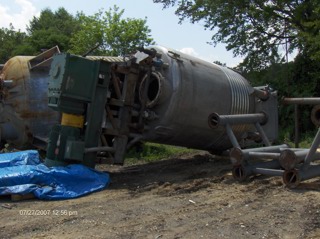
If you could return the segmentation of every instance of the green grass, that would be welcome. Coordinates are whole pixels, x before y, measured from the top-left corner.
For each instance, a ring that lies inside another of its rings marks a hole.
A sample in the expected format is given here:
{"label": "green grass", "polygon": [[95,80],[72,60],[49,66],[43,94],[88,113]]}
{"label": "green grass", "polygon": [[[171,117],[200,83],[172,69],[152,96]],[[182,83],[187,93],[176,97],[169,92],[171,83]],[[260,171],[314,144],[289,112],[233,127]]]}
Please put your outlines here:
{"label": "green grass", "polygon": [[145,143],[142,147],[142,151],[137,153],[135,148],[134,148],[128,151],[125,157],[125,163],[128,165],[143,163],[149,162],[156,161],[169,158],[172,157],[176,157],[185,153],[197,152],[196,151],[196,150],[182,147],[166,145],[159,144],[153,143]]}
{"label": "green grass", "polygon": [[[310,148],[311,145],[317,132],[317,131],[313,132],[309,132],[302,136],[299,140],[299,148]],[[283,141],[288,144],[292,147],[294,148],[295,146],[294,141],[290,140],[289,137],[285,137]]]}

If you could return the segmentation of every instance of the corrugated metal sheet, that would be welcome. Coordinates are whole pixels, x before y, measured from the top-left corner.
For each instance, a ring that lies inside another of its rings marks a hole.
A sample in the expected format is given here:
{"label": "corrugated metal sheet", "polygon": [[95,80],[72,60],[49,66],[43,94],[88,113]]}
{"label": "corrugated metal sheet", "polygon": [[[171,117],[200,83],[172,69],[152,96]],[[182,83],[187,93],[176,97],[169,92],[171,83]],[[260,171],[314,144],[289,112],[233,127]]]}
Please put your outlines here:
{"label": "corrugated metal sheet", "polygon": [[91,60],[102,60],[108,62],[115,63],[120,62],[118,63],[122,62],[125,62],[129,60],[129,58],[125,57],[120,57],[104,56],[87,56],[86,58],[90,59]]}

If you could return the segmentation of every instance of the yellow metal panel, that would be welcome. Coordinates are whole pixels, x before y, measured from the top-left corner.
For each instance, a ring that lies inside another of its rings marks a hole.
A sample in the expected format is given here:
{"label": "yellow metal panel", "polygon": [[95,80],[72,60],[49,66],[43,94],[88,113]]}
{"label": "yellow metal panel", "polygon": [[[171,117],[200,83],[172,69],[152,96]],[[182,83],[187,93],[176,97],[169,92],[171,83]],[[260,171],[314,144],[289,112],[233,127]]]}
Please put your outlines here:
{"label": "yellow metal panel", "polygon": [[63,113],[62,116],[61,125],[74,127],[79,128],[83,128],[84,122],[84,116],[82,115],[78,115]]}

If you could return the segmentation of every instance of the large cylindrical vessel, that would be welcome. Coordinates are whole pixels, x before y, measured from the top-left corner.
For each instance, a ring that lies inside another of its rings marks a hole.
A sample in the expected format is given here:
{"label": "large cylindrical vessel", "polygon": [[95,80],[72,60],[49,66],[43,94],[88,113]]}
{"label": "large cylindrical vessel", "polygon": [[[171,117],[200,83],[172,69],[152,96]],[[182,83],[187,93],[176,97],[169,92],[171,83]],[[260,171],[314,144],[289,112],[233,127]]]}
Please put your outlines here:
{"label": "large cylindrical vessel", "polygon": [[1,113],[0,117],[1,139],[13,144],[16,148],[23,148],[32,145],[45,149],[49,132],[52,126],[58,122],[59,114],[48,107],[47,87],[48,81],[48,67],[40,67],[35,69],[31,69],[30,60],[34,59],[34,56],[17,56],[8,60],[4,66],[1,73]]}
{"label": "large cylindrical vessel", "polygon": [[[153,118],[147,122],[147,130],[144,134],[144,140],[166,144],[177,145],[193,148],[217,151],[221,151],[232,147],[231,143],[223,127],[210,128],[208,122],[208,116],[214,112],[222,115],[245,114],[258,112],[262,109],[261,105],[267,104],[268,100],[263,102],[253,95],[254,88],[242,76],[231,69],[207,62],[189,55],[170,49],[162,47],[154,47],[158,54],[158,60],[163,62],[163,66],[155,69],[152,73],[147,92],[148,101],[147,105]],[[238,140],[244,142],[249,131],[254,131],[252,125],[246,124],[247,125],[233,125],[232,128]],[[140,99],[144,89],[144,83],[142,82],[140,88]],[[274,120],[269,121],[274,123]]]}

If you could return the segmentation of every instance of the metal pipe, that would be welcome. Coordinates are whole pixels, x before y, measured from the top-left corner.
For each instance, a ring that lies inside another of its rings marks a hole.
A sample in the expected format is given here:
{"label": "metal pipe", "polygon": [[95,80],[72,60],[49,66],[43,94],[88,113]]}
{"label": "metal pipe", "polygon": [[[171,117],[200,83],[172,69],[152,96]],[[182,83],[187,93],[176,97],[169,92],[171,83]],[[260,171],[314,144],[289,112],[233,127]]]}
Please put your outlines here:
{"label": "metal pipe", "polygon": [[143,137],[144,136],[141,135],[137,136],[134,138],[128,143],[126,147],[127,147],[127,151],[128,150],[137,143],[143,139]]}
{"label": "metal pipe", "polygon": [[254,168],[253,171],[254,174],[259,174],[271,176],[282,176],[284,172],[285,171],[280,169],[276,169],[260,168]]}
{"label": "metal pipe", "polygon": [[[308,149],[301,150],[299,151],[295,151],[292,149],[285,149],[287,150],[283,150],[280,154],[279,160],[281,167],[282,167],[286,170],[291,170],[295,168],[298,164],[302,163],[305,159],[310,150]],[[320,152],[316,151],[313,156],[312,158],[312,162],[313,161],[317,159],[320,158]]]}
{"label": "metal pipe", "polygon": [[306,156],[306,157],[303,164],[303,170],[305,170],[309,167],[312,160],[320,144],[320,128],[319,128],[317,133],[315,137],[308,153]]}
{"label": "metal pipe", "polygon": [[[310,149],[302,148],[291,148],[289,149],[295,152],[308,150]],[[280,148],[280,152],[281,152],[288,149],[289,147],[285,148]]]}
{"label": "metal pipe", "polygon": [[269,99],[270,93],[268,89],[268,86],[267,86],[263,88],[259,87],[253,87],[253,91],[252,94],[257,97],[263,101],[265,101]]}
{"label": "metal pipe", "polygon": [[104,147],[99,147],[85,148],[84,153],[89,153],[102,151],[111,152],[115,152],[115,149],[112,147],[106,146],[102,146]]}
{"label": "metal pipe", "polygon": [[233,167],[232,174],[234,178],[235,179],[239,181],[243,181],[249,177],[250,176],[256,174],[263,174],[273,176],[281,176],[284,171],[282,170],[274,170],[280,168],[280,165],[278,160],[274,160],[270,161],[258,163],[254,165],[245,165],[247,166],[241,165],[237,165]]}
{"label": "metal pipe", "polygon": [[250,157],[248,158],[261,159],[279,159],[280,155],[280,153],[276,153],[264,152],[249,152],[248,156]]}
{"label": "metal pipe", "polygon": [[233,146],[233,147],[238,148],[240,148],[240,146],[237,140],[235,135],[234,134],[230,125],[228,124],[227,123],[225,127],[226,127],[227,134]]}
{"label": "metal pipe", "polygon": [[263,142],[266,146],[271,146],[271,142],[270,144],[269,140],[260,124],[261,123],[256,122],[255,125],[255,126],[261,137]]}
{"label": "metal pipe", "polygon": [[271,146],[255,148],[245,149],[242,150],[241,148],[232,148],[230,151],[229,156],[233,165],[238,165],[242,163],[244,161],[249,159],[249,153],[252,152],[256,152],[261,153],[265,152],[274,153],[280,153],[282,148],[283,149],[290,147],[286,144],[282,144],[282,145]]}
{"label": "metal pipe", "polygon": [[320,104],[320,97],[305,97],[303,98],[284,98],[282,101],[283,104],[291,104],[308,105],[313,105]]}
{"label": "metal pipe", "polygon": [[[281,167],[285,169],[286,170],[290,170],[294,168],[300,162],[302,162],[298,159],[301,157],[302,157],[302,161],[307,154],[307,151],[305,150],[298,151],[294,151],[291,149],[285,149],[287,150],[283,150],[280,154],[279,160]],[[298,156],[299,154],[299,157]]]}
{"label": "metal pipe", "polygon": [[295,169],[289,170],[285,170],[284,174],[283,175],[283,180],[284,184],[291,188],[297,187],[300,183],[301,182],[315,177],[320,176],[320,165],[314,165],[307,168],[309,169],[306,170],[299,170]]}
{"label": "metal pipe", "polygon": [[272,146],[262,147],[247,149],[241,150],[244,152],[242,153],[257,152],[280,152],[280,149],[288,148],[290,147],[286,144],[281,144],[283,145],[276,145]]}
{"label": "metal pipe", "polygon": [[299,106],[300,105],[296,104],[294,106],[294,113],[295,129],[295,135],[294,139],[295,147],[298,148],[299,146]]}
{"label": "metal pipe", "polygon": [[253,124],[258,122],[264,124],[262,123],[266,123],[267,119],[266,113],[241,114],[233,115],[220,115],[217,113],[213,113],[209,115],[209,125],[212,129],[220,125],[224,126],[228,124],[232,125],[243,124]]}

